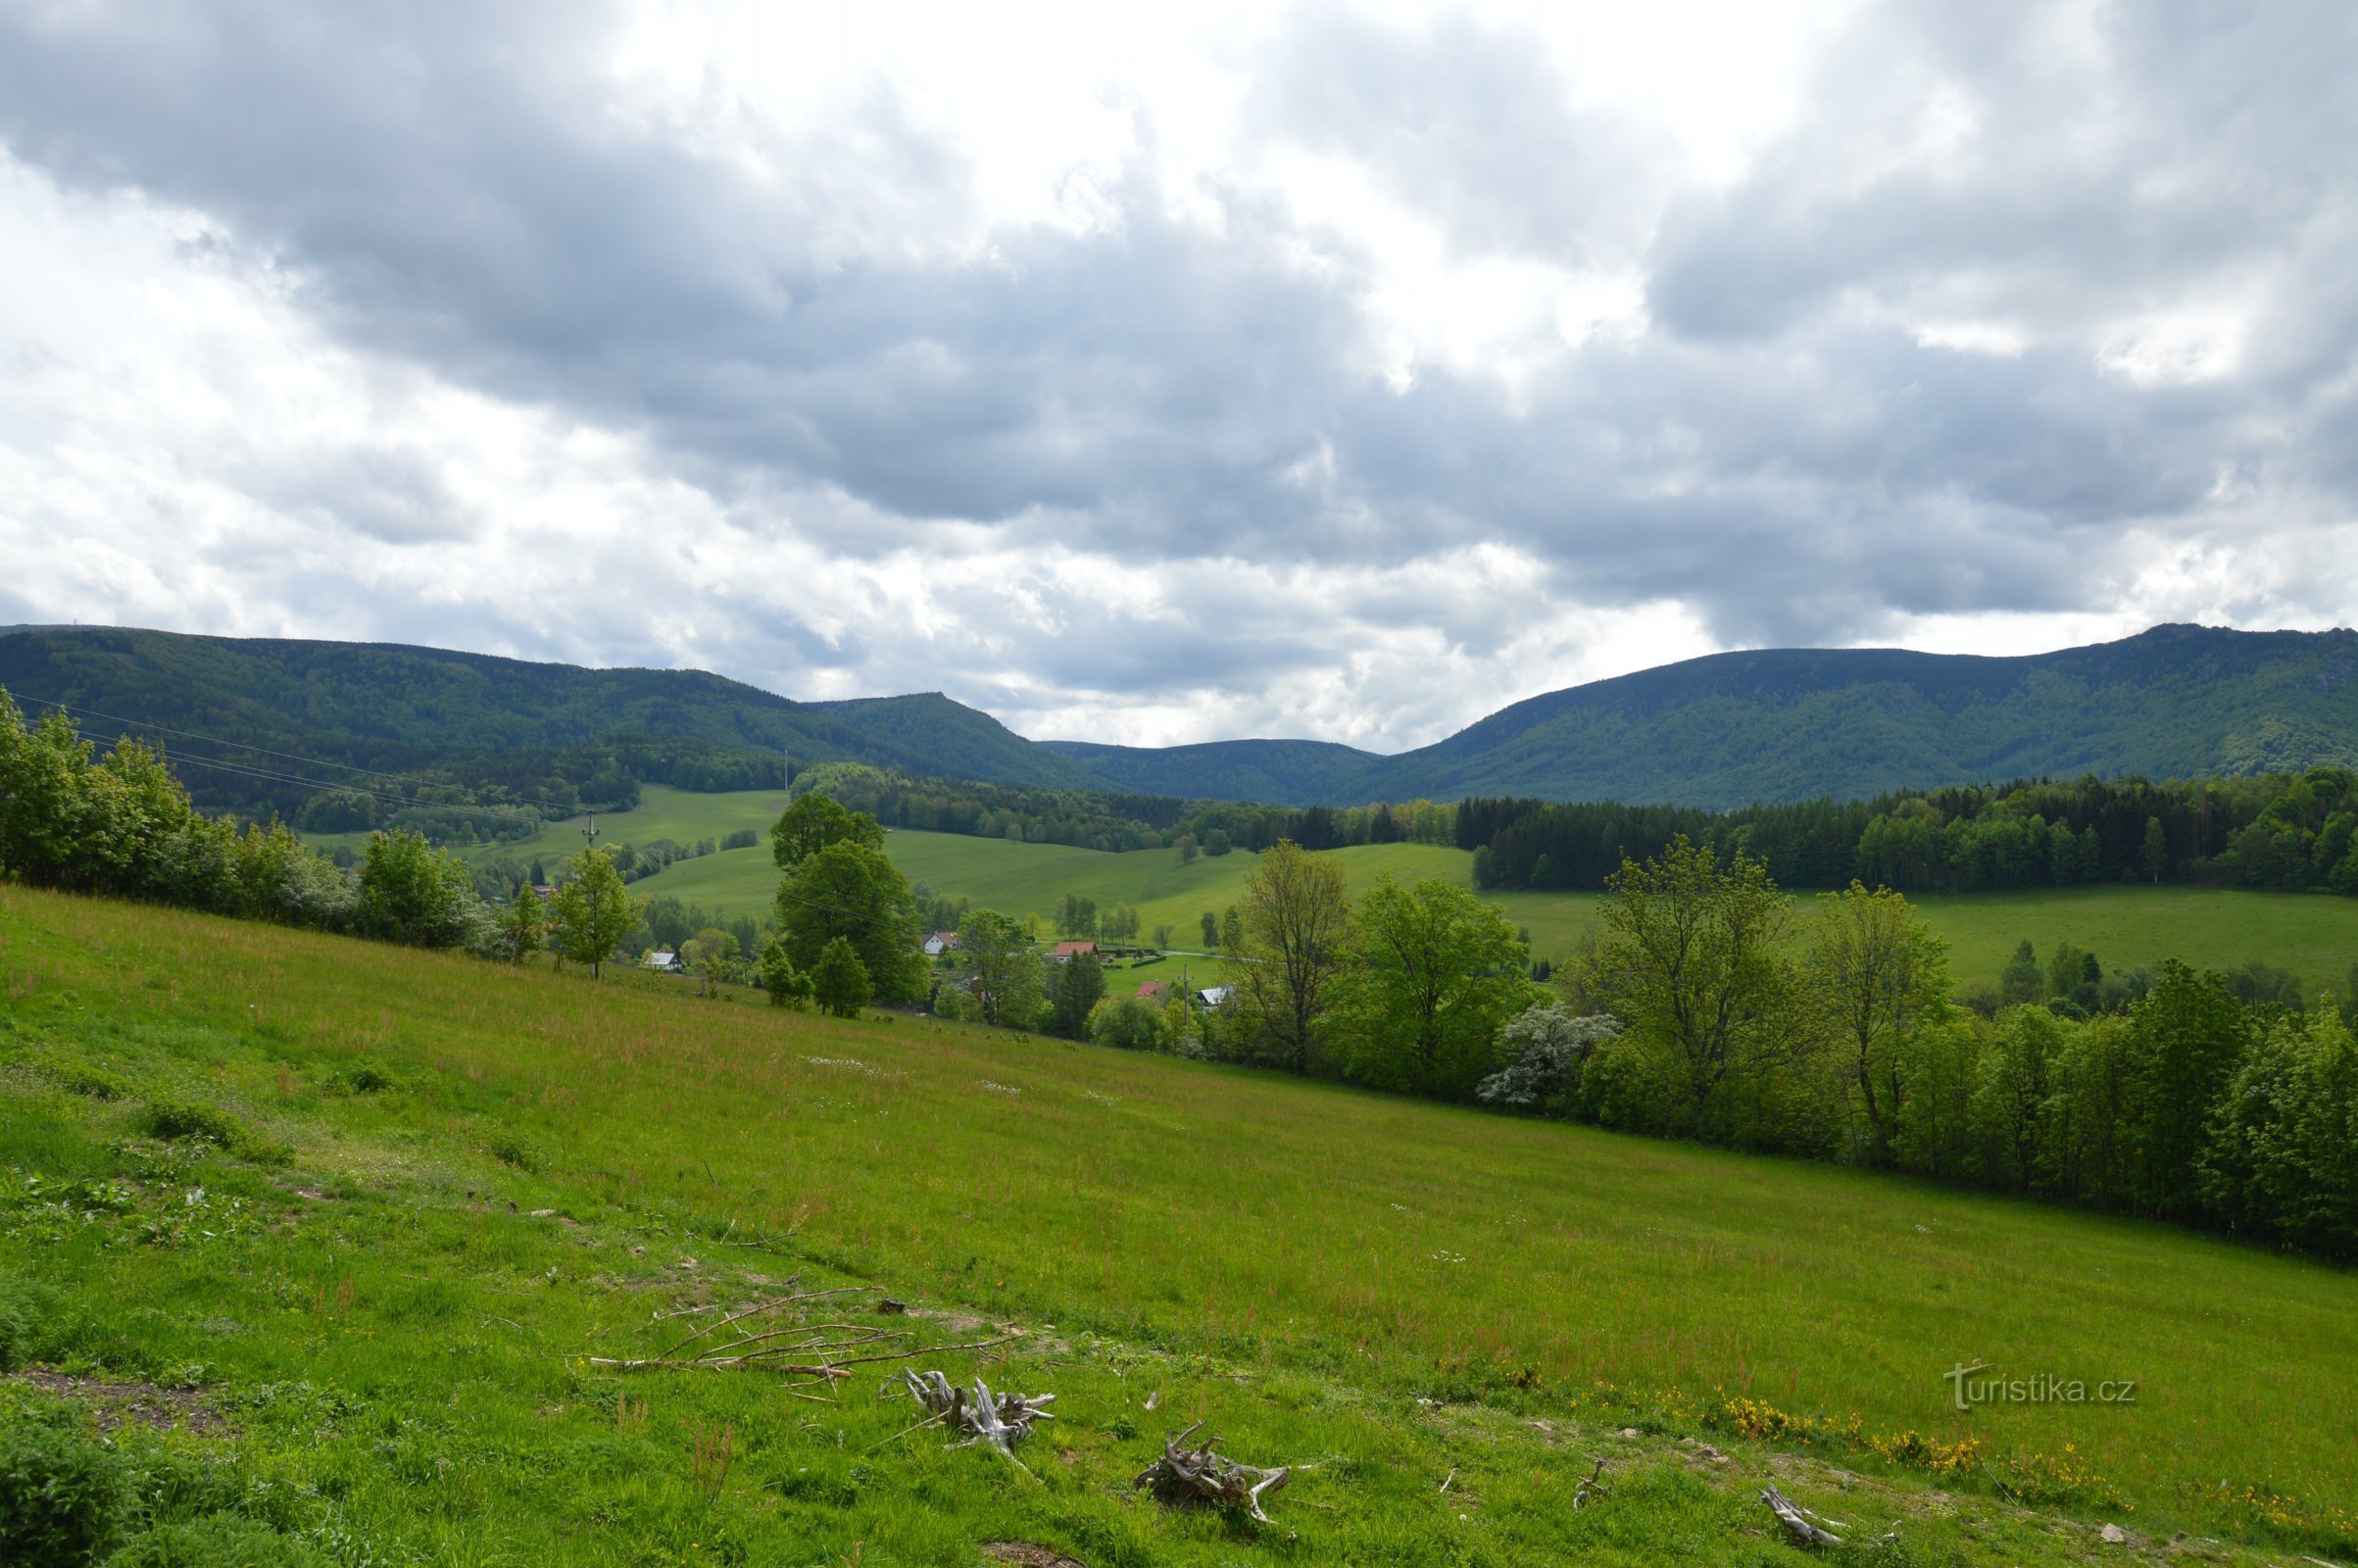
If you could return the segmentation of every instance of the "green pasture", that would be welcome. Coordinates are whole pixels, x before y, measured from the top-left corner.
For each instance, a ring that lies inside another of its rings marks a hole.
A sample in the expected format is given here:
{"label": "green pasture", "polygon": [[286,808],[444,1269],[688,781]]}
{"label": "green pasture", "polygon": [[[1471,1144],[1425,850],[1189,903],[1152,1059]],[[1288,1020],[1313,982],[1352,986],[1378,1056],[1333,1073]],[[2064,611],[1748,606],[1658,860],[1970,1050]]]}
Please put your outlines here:
{"label": "green pasture", "polygon": [[[659,785],[642,786],[640,805],[626,812],[597,813],[598,844],[611,848],[626,842],[644,844],[666,838],[686,846],[707,838],[717,840],[728,832],[749,828],[764,832],[788,804],[784,793],[776,790],[699,793]],[[526,862],[537,857],[552,864],[582,850],[590,818],[586,815],[544,824],[528,838],[487,845],[453,847],[451,852],[470,864],[504,858]],[[305,841],[324,853],[339,847],[365,850],[368,833],[304,834]],[[766,844],[760,851],[766,864]]]}
{"label": "green pasture", "polygon": [[[0,887],[0,1267],[64,1293],[39,1354],[95,1377],[182,1383],[225,1424],[224,1446],[296,1527],[353,1532],[392,1562],[974,1563],[983,1541],[1043,1542],[1090,1563],[1794,1561],[1752,1495],[1772,1478],[1822,1511],[1900,1530],[1905,1562],[2045,1562],[2092,1554],[2098,1519],[2165,1543],[2174,1531],[2347,1553],[2358,1431],[2358,1295],[2351,1274],[2173,1230],[1878,1177],[1479,1113],[1252,1072],[903,1020],[826,1021],[626,977],[609,981]],[[752,1299],[791,1275],[891,1291],[932,1343],[1023,1338],[937,1358],[952,1374],[1061,1396],[1019,1473],[984,1452],[948,1452],[865,1374],[815,1404],[752,1372],[615,1373],[583,1358],[660,1349],[663,1314]],[[1203,1417],[1242,1458],[1317,1463],[1272,1501],[1273,1526],[1169,1511],[1128,1490],[1165,1433]],[[1976,1359],[2023,1376],[2137,1381],[2136,1404],[1951,1406],[1944,1371]],[[139,1134],[145,1104],[193,1100],[234,1118],[238,1141],[170,1186]],[[25,1179],[128,1182],[123,1215],[61,1216],[25,1196]],[[134,1221],[195,1186],[213,1225],[152,1242]],[[1576,1481],[1599,1455],[1619,1490],[1574,1512]],[[714,1485],[708,1454],[725,1423],[738,1468]],[[2054,1505],[2026,1511],[2002,1500],[1990,1476]],[[33,1395],[0,1383],[0,1426]]]}
{"label": "green pasture", "polygon": [[[1968,895],[1920,895],[1912,899],[1951,944],[1951,971],[1960,979],[1993,979],[2020,941],[2029,937],[2043,955],[2061,940],[2095,952],[2108,969],[2124,969],[2174,957],[2220,969],[2255,960],[2289,970],[2313,989],[2343,986],[2358,957],[2358,900],[2180,885],[2108,886]],[[887,850],[910,881],[1007,912],[1051,917],[1065,893],[1094,897],[1102,909],[1125,902],[1139,910],[1144,934],[1167,921],[1177,947],[1200,941],[1200,914],[1235,904],[1255,861],[1246,851],[1181,864],[1174,850],[1119,853],[899,829],[888,835]],[[784,803],[776,791],[701,794],[649,785],[637,809],[600,817],[600,843],[692,842],[748,827],[765,830]],[[765,839],[755,847],[685,860],[633,885],[641,895],[666,894],[731,913],[766,912],[778,878]],[[1562,960],[1597,922],[1598,898],[1589,893],[1515,892],[1489,894],[1531,938],[1534,956]],[[1387,872],[1403,882],[1439,876],[1470,884],[1470,854],[1450,848],[1391,844],[1330,851],[1359,889]],[[460,851],[469,860],[493,857],[555,861],[579,850],[583,819],[548,825],[530,841]],[[322,848],[366,836],[313,837]]]}

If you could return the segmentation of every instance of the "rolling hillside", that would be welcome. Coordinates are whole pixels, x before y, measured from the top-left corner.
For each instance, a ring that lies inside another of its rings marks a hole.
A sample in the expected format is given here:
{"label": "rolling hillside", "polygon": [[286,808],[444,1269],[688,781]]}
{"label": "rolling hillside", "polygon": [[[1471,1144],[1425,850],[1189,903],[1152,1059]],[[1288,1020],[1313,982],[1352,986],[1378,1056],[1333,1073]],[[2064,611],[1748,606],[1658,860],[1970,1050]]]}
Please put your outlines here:
{"label": "rolling hillside", "polygon": [[[2358,631],[2252,633],[2177,624],[2107,644],[2013,659],[1885,650],[1784,650],[1721,654],[1530,698],[1427,748],[1390,758],[1308,740],[1247,740],[1159,749],[1031,741],[940,693],[803,704],[699,670],[586,669],[405,646],[227,639],[98,627],[0,630],[0,684],[19,694],[288,754],[277,758],[179,742],[192,785],[209,805],[296,808],[306,792],[252,771],[289,771],[292,758],[436,777],[512,800],[546,801],[551,778],[597,803],[596,775],[707,789],[769,787],[785,754],[802,763],[851,760],[917,775],[997,783],[1309,806],[1487,795],[1682,804],[1715,808],[2043,775],[2187,777],[2358,763]],[[243,775],[203,764],[210,756],[248,765]]]}
{"label": "rolling hillside", "polygon": [[1255,741],[1157,750],[1045,743],[1131,787],[1177,795],[1302,805],[1488,795],[1674,803],[1727,808],[1756,802],[1871,797],[1890,790],[2032,776],[2240,774],[2358,761],[2358,632],[2249,632],[2169,624],[2118,642],[2010,659],[1891,650],[1780,650],[1720,654],[1539,696],[1506,708],[1432,746],[1389,758],[1332,748],[1304,758],[1300,743]]}
{"label": "rolling hillside", "polygon": [[[533,799],[531,785],[548,772],[582,785],[620,740],[639,743],[624,760],[635,776],[685,782],[773,783],[786,755],[797,764],[849,760],[916,773],[1081,789],[1100,782],[1085,767],[1038,748],[989,716],[933,694],[846,703],[802,704],[702,670],[592,669],[401,645],[221,638],[128,629],[52,627],[0,630],[0,683],[25,702],[59,701],[83,709],[86,733],[104,739],[124,726],[94,714],[190,733],[167,735],[200,803],[246,808],[269,804],[291,815],[309,792],[254,774],[270,771],[384,786],[302,761],[440,776],[468,791],[506,785],[514,798]],[[248,772],[204,765],[207,759],[227,760]],[[206,744],[197,735],[238,743],[233,747]]]}
{"label": "rolling hillside", "polygon": [[[0,1429],[18,1476],[29,1433],[101,1477],[143,1465],[159,1516],[243,1536],[244,1555],[148,1554],[125,1562],[977,1563],[980,1542],[1043,1544],[998,1561],[1123,1563],[2014,1563],[2349,1560],[2358,1311],[2345,1272],[2164,1228],[1875,1176],[1451,1108],[1247,1071],[958,1027],[832,1019],[707,1001],[638,976],[583,977],[0,886],[0,945],[15,954],[0,1020],[0,1298],[15,1304],[0,1350],[58,1370],[0,1380]],[[876,1396],[895,1364],[860,1364],[828,1399],[763,1371],[616,1364],[701,1340],[700,1326],[786,1293],[852,1287],[909,1304],[882,1324],[863,1294],[807,1303],[852,1356],[935,1345],[916,1365],[1057,1397],[1056,1426],[1021,1448],[1025,1470],[914,1428],[910,1403]],[[1167,1435],[1201,1419],[1243,1460],[1305,1464],[1265,1525],[1155,1503],[1130,1485]],[[2076,1378],[2136,1380],[2137,1406],[2031,1401],[1954,1410],[1943,1373],[1960,1359]],[[1778,1544],[1758,1491],[1771,1480],[1821,1511],[1899,1534],[1893,1549],[1806,1556]],[[1579,1506],[1597,1456],[1612,1492]],[[2104,1546],[2097,1524],[2119,1519],[2137,1540]]]}

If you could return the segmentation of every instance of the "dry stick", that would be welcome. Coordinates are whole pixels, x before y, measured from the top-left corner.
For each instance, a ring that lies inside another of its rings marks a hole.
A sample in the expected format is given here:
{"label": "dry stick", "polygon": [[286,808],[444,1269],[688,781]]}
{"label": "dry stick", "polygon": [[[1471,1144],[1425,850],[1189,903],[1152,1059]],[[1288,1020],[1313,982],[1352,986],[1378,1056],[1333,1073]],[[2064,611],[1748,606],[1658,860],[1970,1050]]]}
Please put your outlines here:
{"label": "dry stick", "polygon": [[824,1291],[801,1293],[775,1298],[757,1303],[729,1316],[705,1326],[649,1359],[659,1361],[668,1358],[679,1349],[712,1333],[759,1313],[802,1301],[839,1295],[874,1291],[878,1287],[844,1287]]}

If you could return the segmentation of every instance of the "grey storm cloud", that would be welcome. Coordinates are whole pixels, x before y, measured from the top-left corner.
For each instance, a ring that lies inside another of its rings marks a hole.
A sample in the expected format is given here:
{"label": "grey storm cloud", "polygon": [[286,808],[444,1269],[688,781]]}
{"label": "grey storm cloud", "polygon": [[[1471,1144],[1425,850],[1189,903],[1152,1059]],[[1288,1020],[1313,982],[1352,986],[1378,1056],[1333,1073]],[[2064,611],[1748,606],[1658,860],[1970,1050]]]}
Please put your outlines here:
{"label": "grey storm cloud", "polygon": [[[1183,578],[1215,559],[1394,570],[1489,541],[1539,559],[1534,594],[1591,606],[1684,601],[1723,643],[1849,641],[1912,615],[2071,610],[2121,591],[2129,533],[2192,534],[2230,492],[2349,515],[2358,336],[2356,13],[2339,4],[2106,6],[2068,38],[2052,11],[1920,5],[1871,8],[1818,59],[1799,116],[1724,187],[1683,184],[1667,142],[1626,119],[1574,107],[1535,39],[1455,17],[1401,30],[1327,10],[1289,18],[1251,61],[1241,122],[1255,145],[1357,162],[1387,198],[1435,224],[1454,253],[1640,275],[1647,319],[1630,333],[1546,347],[1510,396],[1494,378],[1423,364],[1403,388],[1372,372],[1363,309],[1378,260],[1242,184],[1216,191],[1217,228],[1179,216],[1145,155],[1100,192],[1112,220],[1088,231],[986,221],[966,157],[881,84],[830,128],[757,145],[761,172],[593,111],[601,33],[577,7],[266,7],[228,5],[0,14],[0,135],[13,157],[75,190],[134,189],[205,214],[285,278],[299,307],[337,339],[493,395],[646,435],[666,469],[719,498],[733,526],[759,535],[800,496],[794,527],[847,558],[923,544],[941,524],[980,525],[1038,550],[1077,541]],[[1290,614],[1252,593],[1182,593],[1152,657],[1123,646],[1123,617],[1048,585],[1052,613],[1003,639],[1042,689],[1170,691],[1174,666],[1230,687],[1337,657],[1334,626],[1368,615],[1414,621],[1476,653],[1502,646],[1478,605],[1388,586]],[[481,525],[414,451],[391,447],[246,482],[254,494],[389,542],[464,543]],[[2235,368],[2211,376],[2128,375],[2138,324],[2226,299],[2241,310]],[[740,665],[855,667],[879,639],[774,625],[718,634]],[[2019,339],[1999,352],[1965,352],[1931,329],[1963,323]],[[606,658],[661,653],[624,633]]]}

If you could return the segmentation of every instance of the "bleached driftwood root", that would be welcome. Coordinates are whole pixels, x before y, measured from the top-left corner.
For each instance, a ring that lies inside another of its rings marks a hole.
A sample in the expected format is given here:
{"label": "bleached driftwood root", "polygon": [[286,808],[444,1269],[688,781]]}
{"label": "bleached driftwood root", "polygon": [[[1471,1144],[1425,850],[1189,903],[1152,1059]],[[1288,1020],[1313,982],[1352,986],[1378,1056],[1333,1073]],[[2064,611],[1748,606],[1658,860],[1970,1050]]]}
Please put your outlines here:
{"label": "bleached driftwood root", "polygon": [[[1845,1538],[1833,1532],[1850,1530],[1850,1526],[1842,1521],[1831,1519],[1800,1507],[1771,1484],[1761,1492],[1761,1498],[1786,1526],[1797,1544],[1804,1546],[1842,1545]],[[1896,1540],[1895,1533],[1879,1538],[1868,1544],[1882,1546]]]}
{"label": "bleached driftwood root", "polygon": [[1199,1422],[1165,1441],[1165,1454],[1138,1476],[1133,1488],[1149,1487],[1159,1499],[1175,1502],[1207,1502],[1246,1508],[1254,1519],[1268,1522],[1259,1502],[1263,1494],[1284,1488],[1293,1473],[1292,1467],[1269,1469],[1239,1463],[1215,1452],[1216,1438],[1208,1439],[1199,1447],[1190,1449],[1184,1445],[1204,1423]]}
{"label": "bleached driftwood root", "polygon": [[954,1385],[938,1370],[921,1373],[904,1368],[903,1378],[913,1398],[928,1412],[930,1421],[941,1423],[954,1433],[963,1434],[966,1441],[958,1446],[985,1445],[1013,1459],[1012,1446],[1029,1435],[1035,1421],[1056,1419],[1046,1407],[1056,1398],[1053,1394],[1026,1396],[1007,1394],[995,1396],[978,1376],[971,1392]]}
{"label": "bleached driftwood root", "polygon": [[1611,1495],[1611,1489],[1601,1481],[1605,1463],[1602,1457],[1593,1456],[1594,1468],[1591,1475],[1580,1479],[1573,1497],[1572,1506],[1575,1511],[1594,1498]]}

